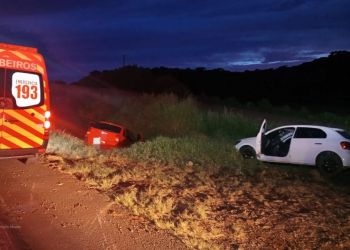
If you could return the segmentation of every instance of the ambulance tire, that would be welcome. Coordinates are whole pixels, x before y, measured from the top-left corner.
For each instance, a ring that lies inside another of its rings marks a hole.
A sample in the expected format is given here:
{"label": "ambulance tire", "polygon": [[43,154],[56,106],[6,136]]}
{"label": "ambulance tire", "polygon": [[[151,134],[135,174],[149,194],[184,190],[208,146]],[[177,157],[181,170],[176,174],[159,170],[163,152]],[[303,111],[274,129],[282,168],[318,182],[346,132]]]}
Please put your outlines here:
{"label": "ambulance tire", "polygon": [[27,160],[25,164],[28,166],[32,165],[37,163],[38,157],[37,156],[33,157],[27,158]]}
{"label": "ambulance tire", "polygon": [[34,157],[24,158],[19,159],[19,161],[23,163],[24,165],[29,166],[36,163],[37,161],[37,156]]}

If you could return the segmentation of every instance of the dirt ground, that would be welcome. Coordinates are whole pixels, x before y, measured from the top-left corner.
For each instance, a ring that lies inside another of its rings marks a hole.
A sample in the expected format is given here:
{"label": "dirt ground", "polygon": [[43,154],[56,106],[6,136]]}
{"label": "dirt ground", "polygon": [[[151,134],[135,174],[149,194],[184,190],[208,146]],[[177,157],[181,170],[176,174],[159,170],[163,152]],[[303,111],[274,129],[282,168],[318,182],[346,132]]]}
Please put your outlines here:
{"label": "dirt ground", "polygon": [[158,230],[148,222],[139,217],[135,217],[126,210],[112,202],[107,196],[87,187],[84,183],[79,181],[73,176],[66,174],[37,162],[26,165],[16,160],[0,160],[1,171],[0,178],[0,249],[108,249],[187,249],[181,241],[165,231]]}

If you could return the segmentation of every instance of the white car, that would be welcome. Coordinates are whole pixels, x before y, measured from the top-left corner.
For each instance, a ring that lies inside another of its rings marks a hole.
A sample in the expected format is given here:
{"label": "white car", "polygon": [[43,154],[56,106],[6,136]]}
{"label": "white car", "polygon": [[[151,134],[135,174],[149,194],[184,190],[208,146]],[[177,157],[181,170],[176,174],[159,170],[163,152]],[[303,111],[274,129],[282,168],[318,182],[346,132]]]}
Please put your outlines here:
{"label": "white car", "polygon": [[267,122],[264,120],[257,136],[239,140],[235,144],[235,148],[241,153],[244,158],[256,158],[261,161],[280,163],[285,163],[305,165],[316,165],[323,174],[334,174],[347,167],[350,167],[350,135],[343,129],[320,126],[308,125],[291,125],[279,127],[266,132]]}

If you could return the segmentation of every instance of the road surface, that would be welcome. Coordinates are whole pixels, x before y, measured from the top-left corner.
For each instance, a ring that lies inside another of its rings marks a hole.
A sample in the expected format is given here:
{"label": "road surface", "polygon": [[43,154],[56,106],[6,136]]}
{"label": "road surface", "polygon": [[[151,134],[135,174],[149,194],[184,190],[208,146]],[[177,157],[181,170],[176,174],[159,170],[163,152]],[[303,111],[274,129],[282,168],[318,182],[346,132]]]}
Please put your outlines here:
{"label": "road surface", "polygon": [[79,181],[74,177],[36,162],[26,165],[16,160],[0,160],[0,249],[104,249],[187,249],[181,241],[167,232],[157,229],[147,221],[139,217],[133,215],[125,209],[115,204],[107,196],[87,187],[84,183]]}

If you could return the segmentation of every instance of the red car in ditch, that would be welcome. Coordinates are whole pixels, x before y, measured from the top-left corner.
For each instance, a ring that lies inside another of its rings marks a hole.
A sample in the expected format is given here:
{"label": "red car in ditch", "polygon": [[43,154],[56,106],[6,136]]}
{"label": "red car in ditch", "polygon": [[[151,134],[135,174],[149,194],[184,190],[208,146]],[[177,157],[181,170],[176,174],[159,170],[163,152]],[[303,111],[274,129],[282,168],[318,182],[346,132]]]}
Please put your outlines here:
{"label": "red car in ditch", "polygon": [[99,147],[102,149],[106,149],[129,146],[134,143],[139,141],[143,141],[142,135],[138,134],[136,135],[124,126],[110,122],[102,121],[98,121],[100,122],[95,122],[90,124],[88,131],[86,132],[85,139],[86,144],[90,145],[94,145]]}

